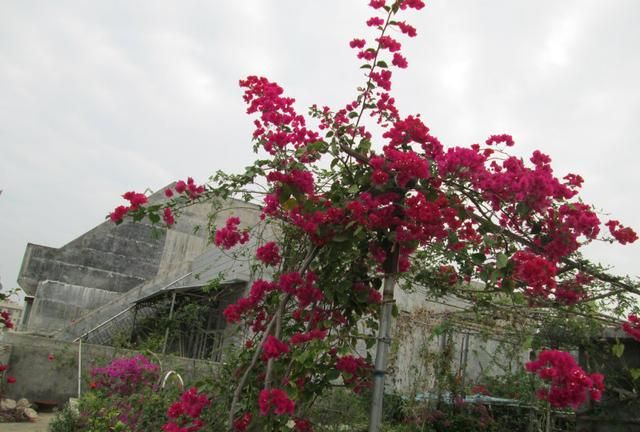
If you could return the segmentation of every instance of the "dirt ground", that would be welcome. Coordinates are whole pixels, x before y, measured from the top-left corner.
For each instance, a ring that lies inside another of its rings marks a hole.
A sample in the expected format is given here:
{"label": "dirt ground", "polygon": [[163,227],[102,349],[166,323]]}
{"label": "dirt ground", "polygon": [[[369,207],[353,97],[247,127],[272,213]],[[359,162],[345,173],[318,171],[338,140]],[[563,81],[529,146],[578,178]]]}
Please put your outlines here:
{"label": "dirt ground", "polygon": [[48,427],[49,422],[52,420],[55,414],[51,413],[40,413],[36,422],[12,423],[0,423],[0,430],[3,432],[46,432]]}

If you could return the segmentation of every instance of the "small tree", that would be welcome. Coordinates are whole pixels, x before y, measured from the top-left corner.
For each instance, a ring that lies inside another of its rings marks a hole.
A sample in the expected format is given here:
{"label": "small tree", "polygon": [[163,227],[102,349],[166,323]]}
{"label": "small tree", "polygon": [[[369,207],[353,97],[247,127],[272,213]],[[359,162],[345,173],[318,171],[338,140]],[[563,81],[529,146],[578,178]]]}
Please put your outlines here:
{"label": "small tree", "polygon": [[[229,322],[248,325],[254,334],[242,353],[228,408],[228,430],[277,430],[293,420],[297,431],[312,430],[304,412],[338,378],[355,392],[374,387],[370,431],[379,431],[387,352],[390,341],[394,291],[399,281],[422,284],[436,295],[451,294],[467,299],[480,311],[527,314],[542,308],[557,308],[595,314],[594,301],[615,296],[624,308],[630,293],[638,293],[638,287],[630,281],[609,275],[580,256],[580,247],[600,237],[601,222],[595,211],[576,196],[584,179],[575,174],[555,178],[548,156],[536,150],[528,161],[507,154],[514,138],[505,134],[492,135],[481,145],[444,147],[418,115],[401,116],[390,89],[395,70],[408,67],[400,42],[390,35],[391,31],[411,39],[417,32],[405,19],[411,11],[424,8],[421,0],[370,1],[376,15],[365,22],[378,33],[374,39],[353,39],[350,43],[365,72],[365,83],[342,109],[312,106],[306,118],[294,109],[294,99],[284,96],[283,88],[263,77],[251,76],[241,81],[248,114],[255,116],[254,149],[260,157],[240,175],[218,172],[206,186],[182,180],[166,191],[167,202],[148,206],[146,195],[130,192],[123,195],[130,205],[117,207],[109,218],[119,224],[126,216],[171,226],[183,207],[207,200],[239,197],[261,205],[263,223],[271,225],[275,240],[256,239],[255,259],[272,277],[255,280],[248,294],[223,312]],[[550,382],[549,388],[539,394],[557,405],[577,406],[589,392],[594,399],[602,388],[601,376],[586,374],[563,353],[550,351],[528,367]],[[239,230],[240,220],[232,217],[212,235],[214,243],[225,250],[250,241],[251,230]],[[628,244],[638,239],[634,231],[610,219],[606,240]],[[375,366],[369,353],[364,358],[353,353],[357,342],[363,340],[368,349],[375,343],[364,335],[378,332]],[[570,386],[573,392],[571,398],[556,397]]]}

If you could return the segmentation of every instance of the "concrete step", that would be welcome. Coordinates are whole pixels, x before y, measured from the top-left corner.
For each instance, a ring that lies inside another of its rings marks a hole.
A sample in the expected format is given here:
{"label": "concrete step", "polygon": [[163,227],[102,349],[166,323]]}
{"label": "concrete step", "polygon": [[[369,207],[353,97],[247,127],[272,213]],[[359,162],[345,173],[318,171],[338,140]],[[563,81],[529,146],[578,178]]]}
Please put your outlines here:
{"label": "concrete step", "polygon": [[123,293],[144,282],[145,278],[122,273],[55,260],[49,259],[44,259],[32,256],[29,263],[29,271],[37,275],[46,275],[46,279],[57,281],[68,284],[100,289],[115,292]]}

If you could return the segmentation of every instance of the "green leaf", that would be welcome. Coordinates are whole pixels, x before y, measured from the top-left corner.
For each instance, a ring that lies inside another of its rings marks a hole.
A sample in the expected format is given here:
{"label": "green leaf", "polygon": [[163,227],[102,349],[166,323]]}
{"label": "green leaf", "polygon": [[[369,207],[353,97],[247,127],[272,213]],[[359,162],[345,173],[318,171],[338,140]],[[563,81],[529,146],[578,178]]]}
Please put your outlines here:
{"label": "green leaf", "polygon": [[364,69],[371,69],[371,65],[367,64],[364,64],[359,68]]}
{"label": "green leaf", "polygon": [[505,268],[508,264],[509,259],[506,254],[502,253],[499,253],[496,258],[496,267],[499,269]]}
{"label": "green leaf", "polygon": [[365,339],[366,348],[369,349],[370,349],[375,345],[376,341],[374,338],[369,338]]}
{"label": "green leaf", "polygon": [[484,254],[480,253],[476,253],[471,255],[471,259],[474,264],[479,265],[483,264],[485,262],[486,258],[486,257]]}
{"label": "green leaf", "polygon": [[528,301],[526,297],[521,293],[517,292],[514,292],[512,296],[514,303],[519,305],[526,304]]}
{"label": "green leaf", "polygon": [[432,333],[433,335],[438,336],[442,335],[446,330],[446,325],[443,323],[440,324],[433,328]]}
{"label": "green leaf", "polygon": [[350,236],[349,236],[345,234],[336,234],[332,239],[333,242],[340,243],[349,240]]}
{"label": "green leaf", "polygon": [[388,68],[388,64],[385,61],[381,60],[376,63],[376,65],[379,67],[384,68]]}
{"label": "green leaf", "polygon": [[335,380],[340,377],[340,372],[336,369],[332,369],[328,371],[326,375],[326,378],[331,381]]}
{"label": "green leaf", "polygon": [[366,139],[362,139],[364,140],[361,140],[357,148],[360,153],[368,153],[371,147],[371,141]]}
{"label": "green leaf", "polygon": [[621,358],[624,352],[625,347],[623,343],[618,342],[610,348],[612,352],[616,357]]}
{"label": "green leaf", "polygon": [[348,117],[352,119],[358,117],[358,113],[355,111],[351,111],[348,115]]}
{"label": "green leaf", "polygon": [[283,209],[287,210],[287,211],[292,209],[296,207],[298,203],[298,201],[294,198],[290,198],[282,204]]}
{"label": "green leaf", "polygon": [[483,243],[488,246],[490,247],[496,244],[495,240],[491,237],[487,235],[486,234],[483,238]]}
{"label": "green leaf", "polygon": [[496,269],[492,271],[490,275],[490,281],[491,283],[495,283],[496,281],[504,276],[504,272],[502,270]]}
{"label": "green leaf", "polygon": [[636,379],[640,378],[640,368],[630,368],[629,371],[633,379],[634,380],[638,380]]}

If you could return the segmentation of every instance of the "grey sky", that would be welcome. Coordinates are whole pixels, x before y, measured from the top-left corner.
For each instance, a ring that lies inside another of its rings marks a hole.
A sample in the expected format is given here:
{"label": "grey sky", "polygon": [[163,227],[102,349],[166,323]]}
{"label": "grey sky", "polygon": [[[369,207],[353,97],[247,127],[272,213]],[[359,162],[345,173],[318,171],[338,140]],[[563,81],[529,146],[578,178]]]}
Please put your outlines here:
{"label": "grey sky", "polygon": [[[282,85],[303,113],[311,103],[336,107],[349,101],[363,77],[347,41],[356,36],[369,35],[363,23],[372,13],[364,0],[256,0],[203,2],[135,1],[0,1],[0,190],[0,276],[6,288],[13,288],[27,241],[57,248],[101,222],[126,190],[158,189],[173,180],[192,176],[201,182],[217,169],[236,171],[250,162],[251,119],[246,116],[237,81],[249,74],[264,75]],[[557,174],[577,173],[586,178],[583,197],[639,231],[640,225],[637,164],[640,110],[640,26],[640,2],[635,0],[596,1],[430,0],[421,12],[408,14],[406,19],[418,28],[418,38],[403,41],[410,68],[396,73],[394,92],[403,115],[418,113],[446,146],[480,142],[493,133],[511,133],[517,141],[516,153],[524,155],[537,148],[552,156]],[[591,257],[616,266],[616,272],[639,274],[640,245],[590,248]]]}

